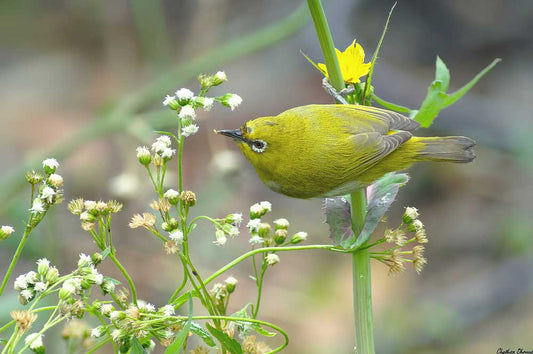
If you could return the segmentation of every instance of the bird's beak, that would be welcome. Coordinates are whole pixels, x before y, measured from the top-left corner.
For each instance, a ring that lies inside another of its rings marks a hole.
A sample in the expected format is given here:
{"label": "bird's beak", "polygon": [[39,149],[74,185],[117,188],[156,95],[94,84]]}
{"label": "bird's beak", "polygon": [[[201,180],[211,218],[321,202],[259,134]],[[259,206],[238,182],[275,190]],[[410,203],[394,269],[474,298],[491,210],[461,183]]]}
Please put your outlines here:
{"label": "bird's beak", "polygon": [[238,129],[235,129],[231,130],[216,130],[214,131],[218,134],[221,134],[232,138],[236,140],[245,141],[244,137],[242,135],[241,131]]}

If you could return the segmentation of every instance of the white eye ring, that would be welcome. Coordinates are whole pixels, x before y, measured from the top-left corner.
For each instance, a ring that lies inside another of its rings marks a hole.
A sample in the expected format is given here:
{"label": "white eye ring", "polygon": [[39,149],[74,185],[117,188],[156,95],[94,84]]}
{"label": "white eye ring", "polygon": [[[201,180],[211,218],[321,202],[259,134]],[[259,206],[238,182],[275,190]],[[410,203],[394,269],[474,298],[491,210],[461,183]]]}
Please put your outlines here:
{"label": "white eye ring", "polygon": [[266,142],[262,140],[258,139],[250,142],[250,144],[249,144],[252,150],[258,153],[261,153],[265,151],[268,146]]}

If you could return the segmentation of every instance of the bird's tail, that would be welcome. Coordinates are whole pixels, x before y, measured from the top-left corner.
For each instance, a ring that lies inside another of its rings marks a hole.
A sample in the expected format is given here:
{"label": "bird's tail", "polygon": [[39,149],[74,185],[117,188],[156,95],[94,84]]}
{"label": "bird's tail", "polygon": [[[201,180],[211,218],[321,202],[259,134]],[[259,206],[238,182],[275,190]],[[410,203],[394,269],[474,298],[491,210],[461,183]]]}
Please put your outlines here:
{"label": "bird's tail", "polygon": [[421,160],[438,161],[443,161],[463,163],[470,162],[475,158],[475,154],[473,150],[475,143],[475,141],[469,138],[461,136],[452,136],[448,137],[414,137],[411,139],[416,139],[418,143],[422,143],[424,146],[422,150],[417,153],[417,158]]}

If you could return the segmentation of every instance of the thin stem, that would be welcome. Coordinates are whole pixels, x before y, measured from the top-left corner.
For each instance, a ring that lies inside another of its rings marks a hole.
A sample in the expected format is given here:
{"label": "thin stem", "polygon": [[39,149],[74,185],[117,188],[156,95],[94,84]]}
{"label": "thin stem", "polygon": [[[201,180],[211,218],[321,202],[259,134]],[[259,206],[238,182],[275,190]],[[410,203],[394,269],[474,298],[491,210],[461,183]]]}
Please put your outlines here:
{"label": "thin stem", "polygon": [[26,227],[25,231],[19,244],[4,278],[2,284],[0,288],[0,294],[1,296],[6,286],[12,272],[16,264],[24,246],[30,234],[33,229]]}
{"label": "thin stem", "polygon": [[168,302],[171,303],[176,299],[185,286],[187,282],[188,277],[186,272],[184,272],[183,280],[181,284],[176,290],[170,298]]}
{"label": "thin stem", "polygon": [[309,245],[307,246],[279,247],[268,247],[255,249],[248,252],[240,256],[224,266],[207,278],[206,278],[204,283],[206,285],[225,272],[233,267],[247,258],[260,253],[269,252],[273,251],[280,252],[286,251],[305,250],[320,249],[344,253],[349,253],[349,251],[339,249],[334,246],[330,245]]}
{"label": "thin stem", "polygon": [[131,278],[126,270],[118,260],[115,256],[114,251],[111,247],[111,251],[109,255],[109,256],[124,276],[129,284],[131,291],[132,296],[132,300],[135,305],[137,305],[137,295],[135,286],[132,279]]}
{"label": "thin stem", "polygon": [[252,318],[256,318],[258,313],[261,299],[262,292],[262,288],[264,277],[267,267],[267,265],[263,259],[263,262],[259,279],[257,279],[258,292],[257,296],[256,305],[253,310]]}

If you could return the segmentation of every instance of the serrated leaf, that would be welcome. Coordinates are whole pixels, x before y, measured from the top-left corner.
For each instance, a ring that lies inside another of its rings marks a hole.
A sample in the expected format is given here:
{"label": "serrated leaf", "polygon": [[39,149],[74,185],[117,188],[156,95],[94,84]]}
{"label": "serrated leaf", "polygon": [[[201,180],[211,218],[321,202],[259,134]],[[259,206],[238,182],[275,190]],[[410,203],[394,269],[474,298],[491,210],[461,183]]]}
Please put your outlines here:
{"label": "serrated leaf", "polygon": [[190,331],[195,334],[199,336],[204,342],[206,344],[211,347],[217,346],[215,342],[209,333],[198,324],[194,322],[191,322]]}
{"label": "serrated leaf", "polygon": [[132,341],[132,344],[130,353],[133,354],[145,354],[146,352],[145,347],[144,349],[138,338],[134,337]]}
{"label": "serrated leaf", "polygon": [[344,249],[354,249],[364,244],[370,237],[373,232],[376,228],[380,220],[385,214],[395,199],[397,195],[399,188],[408,182],[409,178],[407,174],[388,173],[367,188],[367,201],[368,199],[367,213],[362,231],[356,238],[352,237],[340,243]]}
{"label": "serrated leaf", "polygon": [[428,89],[428,92],[420,108],[414,117],[414,120],[418,121],[421,125],[421,127],[429,127],[440,111],[441,110],[454,103],[470,90],[480,79],[492,69],[502,59],[496,59],[479,73],[469,82],[460,89],[451,94],[447,94],[446,91],[448,87],[450,78],[449,72],[444,62],[437,56],[436,65],[436,77]]}
{"label": "serrated leaf", "polygon": [[242,354],[242,349],[240,343],[235,340],[236,339],[231,338],[225,333],[219,330],[212,326],[208,323],[206,323],[206,327],[211,334],[222,344],[223,349],[228,351],[232,354]]}
{"label": "serrated leaf", "polygon": [[326,222],[329,226],[330,232],[330,236],[335,246],[341,245],[343,241],[347,240],[352,238],[354,234],[351,228],[351,214],[349,201],[344,197],[336,197],[334,198],[326,198],[325,202]]}

